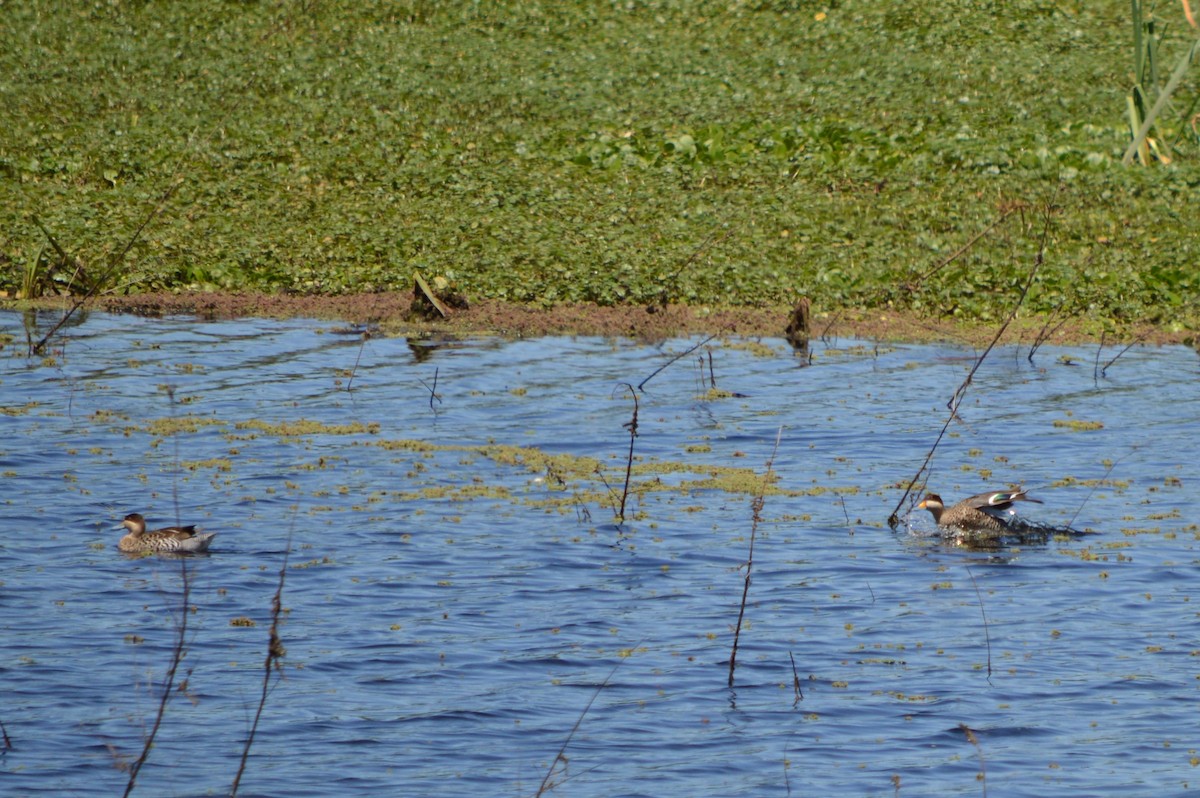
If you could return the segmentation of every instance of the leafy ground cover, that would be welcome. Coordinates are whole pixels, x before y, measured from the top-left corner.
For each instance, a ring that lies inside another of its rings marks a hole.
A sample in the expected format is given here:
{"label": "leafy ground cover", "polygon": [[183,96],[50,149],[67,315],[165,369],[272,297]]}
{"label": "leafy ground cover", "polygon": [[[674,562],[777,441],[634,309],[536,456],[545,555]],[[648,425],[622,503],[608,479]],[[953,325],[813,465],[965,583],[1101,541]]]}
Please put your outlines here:
{"label": "leafy ground cover", "polygon": [[[1199,86],[1189,73],[1157,131],[1172,161],[1122,167],[1129,134],[1125,100],[1133,81],[1132,23],[1127,2],[856,2],[652,0],[593,2],[160,3],[156,2],[0,3],[0,108],[0,288],[10,297],[97,284],[109,295],[158,291],[251,291],[325,296],[409,290],[414,270],[443,279],[472,299],[538,305],[780,307],[803,294],[828,313],[888,312],[986,323],[1004,317],[1043,252],[1023,307],[1028,314],[1075,318],[1107,331],[1145,323],[1184,333],[1199,324],[1197,246],[1200,223],[1186,205],[1200,178],[1200,139],[1192,122]],[[1182,52],[1194,38],[1175,5],[1156,9],[1162,53]]]}

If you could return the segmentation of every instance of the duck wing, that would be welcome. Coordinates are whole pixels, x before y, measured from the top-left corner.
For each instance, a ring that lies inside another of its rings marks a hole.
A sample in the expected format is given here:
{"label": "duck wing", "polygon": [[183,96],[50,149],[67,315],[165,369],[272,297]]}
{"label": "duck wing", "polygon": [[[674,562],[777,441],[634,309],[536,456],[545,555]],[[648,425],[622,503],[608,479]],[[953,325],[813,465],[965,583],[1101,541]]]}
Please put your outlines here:
{"label": "duck wing", "polygon": [[1015,491],[997,491],[980,494],[962,500],[959,504],[986,512],[994,510],[1007,510],[1016,501],[1027,501],[1037,503],[1042,503],[1041,501],[1027,496],[1025,490]]}
{"label": "duck wing", "polygon": [[207,551],[216,533],[199,533],[180,539],[177,550],[191,552],[202,552]]}

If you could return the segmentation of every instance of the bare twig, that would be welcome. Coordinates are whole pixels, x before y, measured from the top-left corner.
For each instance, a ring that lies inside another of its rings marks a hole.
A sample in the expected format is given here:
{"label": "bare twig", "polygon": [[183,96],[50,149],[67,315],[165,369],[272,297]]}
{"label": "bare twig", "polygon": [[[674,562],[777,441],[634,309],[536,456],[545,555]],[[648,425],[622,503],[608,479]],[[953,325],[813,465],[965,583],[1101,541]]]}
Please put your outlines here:
{"label": "bare twig", "polygon": [[442,397],[436,392],[440,367],[435,367],[435,372],[432,387],[423,380],[419,379],[422,385],[428,390],[430,395],[429,400],[429,405],[430,409],[436,412],[434,405],[435,399],[438,404],[442,404]]}
{"label": "bare twig", "polygon": [[584,500],[577,489],[570,487],[569,489],[566,479],[556,470],[551,462],[547,462],[546,467],[547,480],[553,483],[564,490],[570,490],[574,505],[577,517],[577,522],[582,523],[589,523],[591,519],[591,515]]}
{"label": "bare twig", "polygon": [[345,389],[348,393],[352,390],[352,385],[358,369],[365,346],[366,342],[370,337],[370,331],[364,330],[361,336],[361,341],[354,365],[351,370]]}
{"label": "bare twig", "polygon": [[1081,503],[1067,523],[1067,527],[1073,527],[1074,523],[1082,509],[1095,493],[1107,480],[1117,465],[1139,448],[1134,446],[1125,454],[1109,465],[1104,474],[1092,487],[1092,489],[1082,503]]}
{"label": "bare twig", "polygon": [[830,331],[841,319],[843,315],[843,311],[838,311],[832,315],[829,321],[822,330],[818,337],[821,342],[827,345],[830,343]]}
{"label": "bare twig", "polygon": [[[30,348],[30,354],[42,354],[48,342],[68,321],[78,310],[98,293],[118,267],[135,244],[151,221],[161,213],[172,196],[183,183],[182,179],[176,179],[164,192],[155,205],[132,234],[121,251],[110,259],[108,265],[98,278],[93,280],[83,295],[74,300],[71,306],[41,339]],[[33,220],[49,239],[57,251],[65,258],[66,254],[38,218],[34,215]]]}
{"label": "bare twig", "polygon": [[1099,372],[1099,364],[1100,354],[1104,347],[1106,336],[1106,331],[1102,331],[1095,357],[1093,371],[1093,376],[1094,384],[1098,386]]}
{"label": "bare twig", "polygon": [[678,360],[689,355],[696,350],[705,345],[718,336],[714,333],[693,346],[673,357],[661,366],[655,370],[636,387],[638,391],[644,391],[644,386],[656,376]]}
{"label": "bare twig", "polygon": [[594,702],[624,662],[621,658],[613,667],[605,678],[596,688],[589,700],[580,713],[574,725],[562,744],[535,794],[535,798],[540,798],[546,791],[554,786],[551,782],[551,778],[560,762],[566,763],[565,752],[571,741],[579,729]]}
{"label": "bare twig", "polygon": [[992,663],[990,637],[988,622],[984,608],[982,596],[977,583],[969,566],[965,568],[971,580],[978,598],[985,636],[987,656],[987,679],[990,685],[990,678],[992,674]]}
{"label": "bare twig", "polygon": [[1033,343],[1027,355],[1028,362],[1033,363],[1033,359],[1037,351],[1043,345],[1067,323],[1077,315],[1078,311],[1065,313],[1061,320],[1054,324],[1054,318],[1062,309],[1066,302],[1065,300],[1057,305],[1048,315],[1045,323],[1037,334]]}
{"label": "bare twig", "polygon": [[142,751],[135,761],[128,768],[129,778],[123,795],[127,798],[135,788],[138,774],[150,755],[156,736],[164,718],[168,703],[173,692],[177,671],[186,653],[186,638],[189,612],[190,588],[190,576],[186,558],[181,560],[181,610],[170,662],[166,672],[158,707],[149,732],[146,737]]}
{"label": "bare twig", "polygon": [[789,651],[789,658],[793,675],[794,698],[793,707],[800,701],[804,700],[804,696],[801,687],[801,683],[793,656],[791,651]]}
{"label": "bare twig", "polygon": [[773,465],[782,436],[782,426],[778,431],[773,450],[767,462],[760,490],[751,502],[752,516],[752,523],[748,554],[746,563],[743,590],[732,646],[729,664],[728,686],[733,688],[737,652],[751,580],[754,550],[758,525],[761,521],[761,512],[765,504],[765,494],[773,475]]}
{"label": "bare twig", "polygon": [[617,514],[620,521],[625,522],[625,509],[630,487],[635,440],[638,434],[638,418],[639,406],[637,393],[629,383],[622,383],[628,390],[634,402],[633,412],[630,421],[622,426],[628,430],[630,437],[623,491],[621,495],[619,509]]}
{"label": "bare twig", "polygon": [[850,536],[853,536],[855,532],[855,528],[849,517],[844,496],[839,493],[838,498],[843,511],[847,526]]}
{"label": "bare twig", "polygon": [[[1134,346],[1142,342],[1145,338],[1145,333],[1136,337],[1133,341],[1128,344],[1102,366],[1098,366],[1094,371],[1094,381],[1098,383],[1098,377],[1107,377],[1107,369],[1112,366],[1115,362]],[[1100,351],[1103,347],[1103,334],[1101,343],[1097,351],[1096,361],[1099,362]]]}
{"label": "bare twig", "polygon": [[616,514],[618,501],[617,503],[616,491],[608,481],[606,476],[601,468],[598,465],[593,472],[604,486],[608,492],[610,499],[611,506]]}
{"label": "bare twig", "polygon": [[675,270],[663,282],[663,286],[659,294],[660,305],[665,308],[669,305],[672,298],[669,292],[668,288],[678,292],[678,279],[684,270],[693,264],[707,250],[723,243],[732,236],[736,228],[730,227],[717,239],[718,230],[712,231]]}
{"label": "bare twig", "polygon": [[5,726],[1,720],[0,722],[0,736],[2,736],[3,751],[0,751],[0,753],[5,753],[8,751],[15,750],[15,748]]}
{"label": "bare twig", "polygon": [[931,276],[959,258],[975,246],[977,242],[1001,224],[1011,215],[1018,210],[1023,209],[1024,205],[1014,204],[1002,209],[1000,216],[986,227],[975,234],[960,248],[917,277],[912,283],[913,287],[917,287]]}
{"label": "bare twig", "polygon": [[282,595],[285,584],[288,561],[291,549],[291,535],[289,534],[288,544],[280,568],[277,589],[272,599],[268,647],[264,663],[264,669],[260,699],[243,750],[241,759],[230,789],[230,798],[235,798],[239,785],[247,764],[248,758],[272,683],[272,677],[282,671],[282,659],[286,654],[286,650],[281,641],[278,632],[282,610]]}
{"label": "bare twig", "polygon": [[966,738],[975,748],[979,757],[980,765],[980,780],[982,784],[982,792],[983,798],[986,798],[987,793],[986,778],[986,765],[983,751],[975,732],[964,723],[960,723],[959,728],[964,734]]}

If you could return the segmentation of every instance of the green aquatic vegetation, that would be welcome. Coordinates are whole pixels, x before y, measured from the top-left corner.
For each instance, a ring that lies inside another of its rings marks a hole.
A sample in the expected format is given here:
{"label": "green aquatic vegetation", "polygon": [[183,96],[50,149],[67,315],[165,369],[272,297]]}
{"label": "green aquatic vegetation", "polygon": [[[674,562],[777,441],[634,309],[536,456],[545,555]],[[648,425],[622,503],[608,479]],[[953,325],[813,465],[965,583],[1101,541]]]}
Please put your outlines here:
{"label": "green aquatic vegetation", "polygon": [[534,473],[550,472],[561,477],[580,477],[599,473],[603,470],[600,461],[591,457],[562,454],[550,454],[534,447],[493,444],[481,447],[468,447],[468,450],[473,451],[500,464],[518,465]]}
{"label": "green aquatic vegetation", "polygon": [[26,415],[30,412],[38,407],[40,403],[36,401],[30,401],[21,406],[10,405],[0,406],[0,415],[11,416],[19,416]]}
{"label": "green aquatic vegetation", "polygon": [[[0,130],[0,173],[13,191],[0,208],[0,290],[13,297],[30,280],[47,290],[64,288],[80,262],[91,283],[113,266],[117,289],[224,289],[336,293],[410,289],[414,270],[441,277],[471,296],[530,302],[788,304],[804,292],[818,308],[895,308],[973,320],[999,318],[1007,310],[1035,238],[1023,216],[1053,204],[1055,217],[1046,263],[1026,305],[1035,314],[1062,308],[1118,326],[1136,320],[1196,324],[1195,220],[1182,212],[1197,180],[1200,143],[1187,115],[1197,90],[1185,80],[1155,125],[1175,158],[1169,168],[1125,169],[1119,163],[1130,138],[1124,95],[1129,87],[1129,19],[1112,2],[1049,7],[1043,0],[1015,0],[995,14],[960,0],[923,8],[896,2],[830,5],[820,18],[798,3],[554,3],[422,4],[419,13],[350,4],[212,6],[188,0],[144,7],[8,4],[0,96],[13,122]],[[913,282],[1015,204],[1025,206],[931,281]],[[1164,63],[1174,63],[1192,42],[1181,24],[1155,32]],[[158,198],[179,187],[139,236],[129,240]],[[531,59],[529,41],[545,43]]]}
{"label": "green aquatic vegetation", "polygon": [[226,458],[212,458],[204,460],[184,460],[180,461],[180,466],[186,470],[191,471],[207,470],[210,469],[220,472],[232,472],[232,461]]}
{"label": "green aquatic vegetation", "polygon": [[193,434],[206,427],[219,426],[226,426],[224,421],[208,416],[180,415],[149,420],[142,425],[128,428],[132,430],[147,432],[157,437],[166,437],[182,433],[187,434]]}
{"label": "green aquatic vegetation", "polygon": [[1118,491],[1122,491],[1130,487],[1132,481],[1119,479],[1107,478],[1080,479],[1068,476],[1054,481],[1048,486],[1053,488],[1062,487],[1078,486],[1087,487],[1110,487]]}
{"label": "green aquatic vegetation", "polygon": [[440,448],[444,448],[436,444],[426,441],[411,439],[401,439],[399,440],[391,439],[374,442],[374,445],[390,450],[402,450],[427,453],[436,451]]}
{"label": "green aquatic vegetation", "polygon": [[287,438],[313,437],[319,435],[341,435],[378,434],[381,427],[379,423],[373,422],[366,424],[359,422],[353,422],[346,424],[327,424],[323,422],[302,419],[296,421],[270,422],[255,420],[237,422],[234,427],[239,430],[256,430],[262,433]]}
{"label": "green aquatic vegetation", "polygon": [[[570,508],[590,504],[608,504],[612,496],[609,488],[619,485],[624,473],[624,462],[606,469],[598,459],[564,454],[551,454],[534,447],[491,444],[482,446],[470,446],[390,439],[373,443],[385,449],[418,451],[428,454],[436,452],[471,452],[489,459],[498,464],[522,468],[531,473],[552,475],[544,482],[545,495],[520,498],[526,505],[553,508]],[[767,495],[810,496],[829,493],[850,495],[859,491],[854,487],[811,487],[803,489],[783,489],[778,486],[778,475],[772,474],[765,482],[762,475],[748,468],[666,461],[638,462],[631,470],[638,479],[631,482],[630,493],[643,496],[659,493],[688,493],[692,491],[716,491],[747,495],[763,492]],[[506,498],[508,490],[481,484],[468,486],[438,486],[409,491],[391,491],[388,497],[399,502],[422,498],[447,498],[456,499],[477,497]],[[664,478],[680,474],[699,475],[699,479],[670,480]]]}
{"label": "green aquatic vegetation", "polygon": [[336,560],[329,556],[323,556],[325,557],[317,558],[304,562],[291,564],[287,567],[294,569],[305,569],[315,567],[337,564]]}
{"label": "green aquatic vegetation", "polygon": [[1102,429],[1104,426],[1102,422],[1094,421],[1087,421],[1072,419],[1057,419],[1053,421],[1053,426],[1057,428],[1066,428],[1075,431],[1090,431]]}

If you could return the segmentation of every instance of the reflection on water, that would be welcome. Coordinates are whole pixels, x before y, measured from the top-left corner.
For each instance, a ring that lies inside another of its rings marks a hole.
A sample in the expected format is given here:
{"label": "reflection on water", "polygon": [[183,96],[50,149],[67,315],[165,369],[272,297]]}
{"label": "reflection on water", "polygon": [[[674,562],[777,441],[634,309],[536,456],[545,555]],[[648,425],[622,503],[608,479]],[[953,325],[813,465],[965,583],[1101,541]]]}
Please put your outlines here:
{"label": "reflection on water", "polygon": [[[551,768],[550,795],[675,794],[980,795],[980,773],[995,794],[1158,795],[1190,792],[1197,778],[1193,707],[1200,669],[1195,618],[1197,467],[1185,443],[1197,437],[1196,354],[1183,348],[1133,349],[1096,382],[1090,348],[995,351],[980,371],[934,461],[930,487],[949,499],[1012,484],[1034,489],[1045,504],[1022,509],[1033,524],[1068,525],[1094,534],[976,552],[943,544],[921,510],[894,533],[884,521],[945,420],[945,403],[970,366],[968,350],[815,341],[807,369],[784,341],[718,341],[663,370],[641,395],[626,524],[612,524],[623,487],[632,405],[627,391],[695,340],[652,346],[588,338],[420,342],[344,333],[320,322],[153,320],[92,314],[66,330],[51,358],[26,359],[23,316],[1,313],[4,523],[0,538],[0,719],[12,745],[0,758],[11,795],[118,793],[128,777],[119,769],[142,749],[180,617],[181,561],[120,556],[118,519],[137,510],[153,524],[196,523],[218,534],[211,556],[192,559],[186,659],[139,787],[143,795],[227,793],[261,685],[274,589],[285,550],[291,549],[283,598],[284,674],[269,696],[241,791],[261,795],[533,795]],[[783,439],[760,523],[734,689],[725,683],[751,528],[750,504],[781,426]]]}

